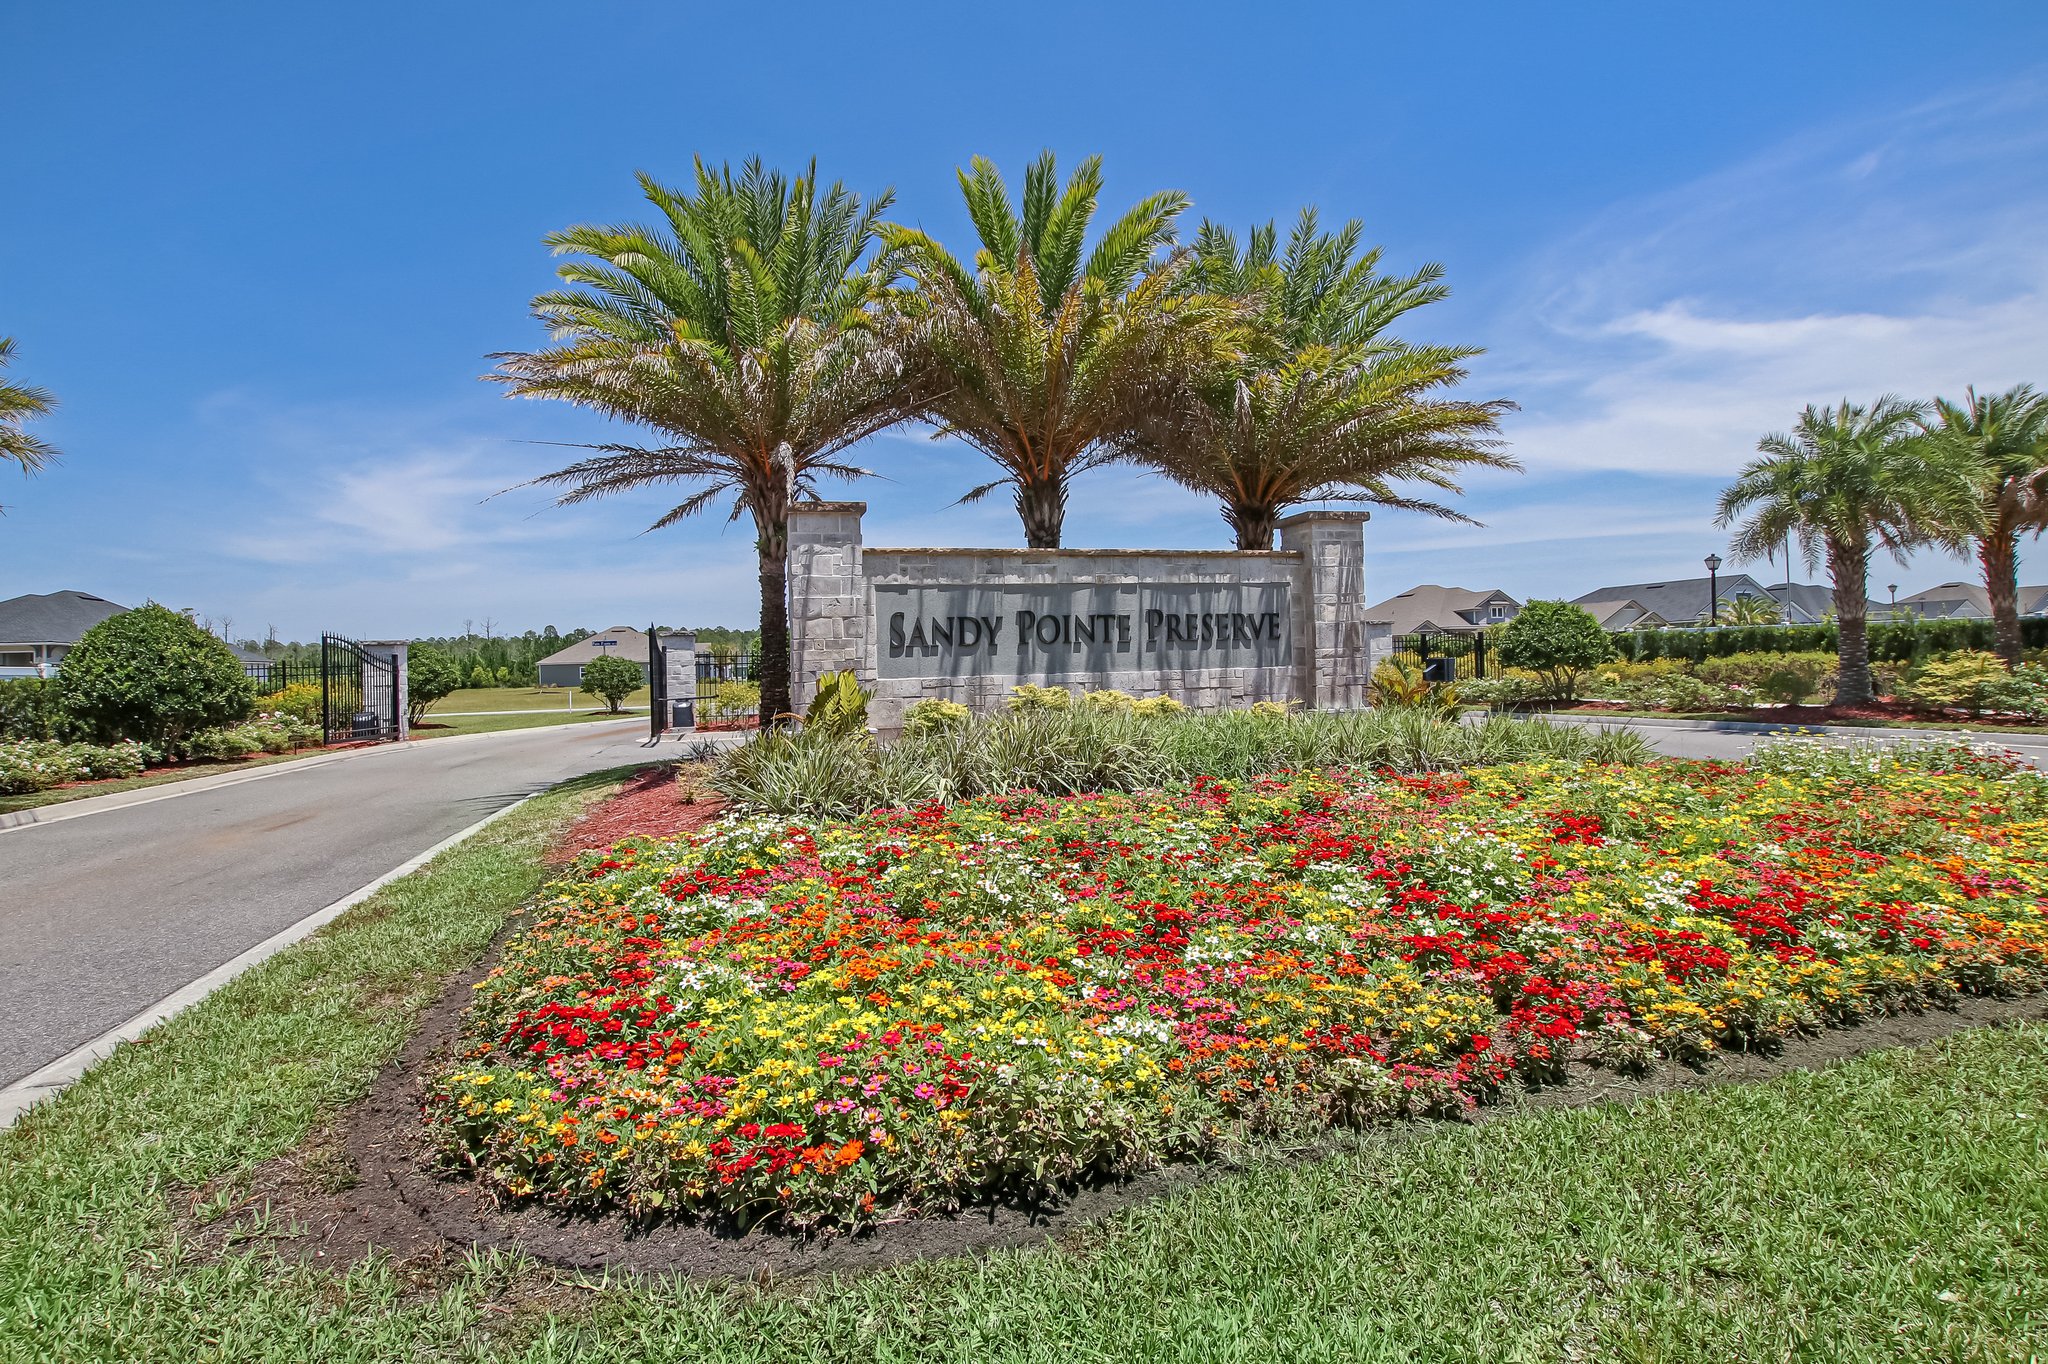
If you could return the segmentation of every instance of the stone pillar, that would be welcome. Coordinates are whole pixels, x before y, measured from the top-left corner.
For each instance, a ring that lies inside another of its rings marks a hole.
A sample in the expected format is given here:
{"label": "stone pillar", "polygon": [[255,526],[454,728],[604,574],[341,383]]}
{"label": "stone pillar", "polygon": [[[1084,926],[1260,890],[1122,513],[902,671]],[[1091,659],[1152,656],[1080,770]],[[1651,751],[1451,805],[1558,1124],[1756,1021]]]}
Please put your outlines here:
{"label": "stone pillar", "polygon": [[[408,664],[409,640],[391,641],[364,641],[361,648],[374,657],[396,661],[395,677],[398,724],[397,740],[403,742],[409,739],[408,711],[409,701],[409,679]],[[362,694],[367,699],[377,694],[371,683],[369,670],[366,664]]]}
{"label": "stone pillar", "polygon": [[1302,590],[1307,606],[1306,634],[1297,641],[1297,665],[1301,670],[1300,699],[1312,709],[1358,709],[1367,705],[1371,672],[1391,651],[1391,625],[1365,620],[1363,527],[1370,514],[1364,511],[1306,511],[1284,518],[1278,524],[1281,549],[1301,554],[1303,566]]}
{"label": "stone pillar", "polygon": [[874,678],[866,647],[866,604],[862,573],[862,520],[867,504],[860,502],[811,502],[792,505],[788,523],[788,578],[791,649],[792,704],[800,713],[811,700],[821,675],[852,668],[865,686],[873,686]]}

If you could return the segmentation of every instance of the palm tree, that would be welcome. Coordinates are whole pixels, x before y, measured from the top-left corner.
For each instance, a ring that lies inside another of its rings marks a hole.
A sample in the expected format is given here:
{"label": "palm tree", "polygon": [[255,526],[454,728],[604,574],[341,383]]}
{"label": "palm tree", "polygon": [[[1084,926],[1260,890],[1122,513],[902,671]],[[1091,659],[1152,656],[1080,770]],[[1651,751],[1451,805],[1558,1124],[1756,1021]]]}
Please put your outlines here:
{"label": "palm tree", "polygon": [[[26,421],[47,415],[56,407],[56,399],[46,390],[31,386],[11,384],[0,378],[0,457],[16,461],[25,473],[32,474],[56,459],[58,452],[53,446],[22,429]],[[12,338],[0,337],[0,371],[12,362],[16,343]]]}
{"label": "palm tree", "polygon": [[1519,468],[1492,438],[1509,401],[1465,402],[1434,395],[1465,378],[1463,362],[1480,351],[1469,347],[1407,345],[1387,333],[1396,318],[1448,294],[1435,264],[1403,278],[1381,275],[1378,248],[1359,254],[1360,223],[1353,221],[1336,234],[1321,233],[1314,209],[1304,210],[1281,257],[1273,223],[1254,229],[1243,251],[1227,230],[1204,223],[1184,288],[1230,302],[1244,318],[1249,344],[1241,351],[1196,371],[1173,403],[1148,409],[1136,448],[1139,457],[1182,485],[1218,496],[1241,550],[1269,550],[1280,514],[1308,500],[1363,501],[1469,522],[1456,510],[1397,492],[1394,481],[1408,479],[1454,493],[1461,491],[1452,475],[1467,467]]}
{"label": "palm tree", "polygon": [[1177,190],[1148,195],[1113,222],[1085,249],[1101,186],[1101,159],[1090,156],[1060,187],[1050,150],[1029,165],[1019,206],[993,164],[976,156],[957,178],[980,243],[971,269],[924,232],[894,225],[882,228],[894,264],[917,288],[903,305],[922,330],[918,358],[932,381],[923,414],[944,435],[957,436],[993,459],[1003,476],[969,491],[960,500],[971,503],[999,487],[1011,487],[1029,548],[1059,548],[1070,484],[1079,473],[1124,457],[1137,415],[1193,357],[1224,343],[1228,312],[1177,288],[1186,256],[1172,250],[1174,223],[1188,201]]}
{"label": "palm tree", "polygon": [[1766,435],[1757,446],[1764,458],[1751,461],[1719,498],[1717,524],[1727,527],[1744,517],[1729,544],[1737,557],[1761,558],[1794,535],[1810,569],[1826,558],[1839,630],[1836,705],[1867,703],[1871,695],[1866,621],[1868,568],[1874,542],[1902,561],[1908,549],[1928,543],[1957,544],[1955,526],[1968,524],[1977,500],[1969,470],[1919,431],[1923,408],[1888,394],[1866,408],[1845,401],[1838,407],[1806,408],[1792,432]]}
{"label": "palm tree", "polygon": [[537,351],[500,354],[498,379],[516,396],[564,399],[659,432],[663,444],[592,444],[595,455],[537,479],[565,505],[650,486],[682,485],[692,490],[648,529],[669,527],[729,495],[733,520],[750,515],[756,532],[762,639],[761,714],[764,725],[791,711],[786,584],[787,520],[792,500],[813,493],[819,476],[854,478],[865,472],[838,458],[847,447],[907,417],[912,394],[886,321],[887,277],[869,250],[890,191],[866,201],[837,183],[820,190],[814,164],[793,182],[749,159],[736,177],[728,166],[712,171],[699,159],[694,194],[638,177],[643,194],[660,214],[660,225],[576,226],[547,239],[557,254],[576,257],[558,271],[571,287],[538,295],[531,308],[559,343]]}
{"label": "palm tree", "polygon": [[1779,603],[1770,598],[1748,595],[1720,601],[1719,609],[1711,623],[1723,626],[1775,625],[1783,622],[1783,611]]}
{"label": "palm tree", "polygon": [[1925,424],[1931,438],[1949,449],[1977,474],[1980,499],[1975,515],[1961,529],[1974,539],[1994,624],[1994,649],[2010,668],[2022,661],[2017,589],[2018,541],[2022,532],[2038,536],[2048,525],[2048,397],[2023,384],[1999,394],[1978,395],[1972,387],[1961,405],[1937,398],[1932,419]]}

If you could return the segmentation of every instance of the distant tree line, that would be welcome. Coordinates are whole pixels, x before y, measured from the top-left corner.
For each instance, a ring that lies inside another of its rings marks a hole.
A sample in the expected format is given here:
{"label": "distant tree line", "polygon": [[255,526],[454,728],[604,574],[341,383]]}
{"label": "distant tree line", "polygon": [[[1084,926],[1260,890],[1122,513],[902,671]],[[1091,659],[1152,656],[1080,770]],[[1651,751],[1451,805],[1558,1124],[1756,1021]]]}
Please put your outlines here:
{"label": "distant tree line", "polygon": [[[462,634],[436,637],[417,637],[411,642],[417,652],[427,645],[453,665],[461,686],[538,686],[537,664],[548,656],[597,632],[583,627],[563,631],[552,625],[518,634],[498,634],[493,622],[465,622]],[[320,643],[269,639],[246,638],[238,641],[239,647],[279,662],[318,663]],[[708,626],[694,631],[699,650],[728,650],[735,655],[759,650],[759,630]],[[657,626],[665,631],[675,627]]]}

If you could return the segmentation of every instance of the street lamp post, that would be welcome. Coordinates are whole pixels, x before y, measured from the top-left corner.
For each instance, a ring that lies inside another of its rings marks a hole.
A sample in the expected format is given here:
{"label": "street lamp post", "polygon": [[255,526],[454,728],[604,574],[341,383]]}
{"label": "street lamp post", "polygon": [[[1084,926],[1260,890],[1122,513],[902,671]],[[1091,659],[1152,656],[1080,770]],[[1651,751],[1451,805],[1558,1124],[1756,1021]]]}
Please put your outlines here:
{"label": "street lamp post", "polygon": [[1707,623],[1710,627],[1716,623],[1718,616],[1718,597],[1717,578],[1718,570],[1722,563],[1720,556],[1711,553],[1703,560],[1710,574],[1710,593],[1709,610],[1707,614]]}
{"label": "street lamp post", "polygon": [[1888,592],[1890,596],[1890,604],[1889,619],[1896,620],[1896,600],[1897,584],[1888,584]]}

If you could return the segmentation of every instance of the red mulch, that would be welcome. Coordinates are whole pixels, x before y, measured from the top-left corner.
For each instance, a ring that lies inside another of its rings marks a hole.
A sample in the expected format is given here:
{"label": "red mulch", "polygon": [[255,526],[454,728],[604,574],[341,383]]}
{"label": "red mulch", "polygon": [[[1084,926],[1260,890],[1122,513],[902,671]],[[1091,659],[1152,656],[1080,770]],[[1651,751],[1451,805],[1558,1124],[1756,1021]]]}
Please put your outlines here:
{"label": "red mulch", "polygon": [[607,848],[631,835],[665,836],[693,831],[716,818],[724,810],[723,800],[702,798],[687,804],[681,800],[675,767],[666,764],[647,769],[628,780],[617,794],[586,812],[550,850],[545,861],[554,867],[567,864],[584,851]]}

